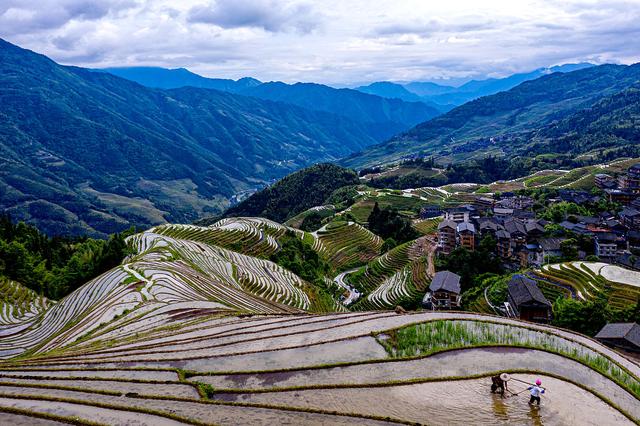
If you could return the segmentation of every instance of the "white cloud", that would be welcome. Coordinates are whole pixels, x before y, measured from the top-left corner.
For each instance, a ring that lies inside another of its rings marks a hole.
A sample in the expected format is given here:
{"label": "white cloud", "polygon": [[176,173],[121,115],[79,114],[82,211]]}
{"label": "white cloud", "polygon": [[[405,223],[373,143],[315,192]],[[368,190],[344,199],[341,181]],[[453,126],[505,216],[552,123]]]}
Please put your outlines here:
{"label": "white cloud", "polygon": [[634,41],[640,39],[640,1],[538,0],[504,0],[435,2],[419,0],[323,0],[100,0],[0,0],[0,36],[19,45],[48,55],[60,62],[89,67],[140,65],[184,67],[208,76],[237,78],[248,75],[264,80],[315,81],[331,83],[444,78],[479,78],[487,75],[498,76],[561,63],[585,61],[636,62],[640,60],[640,47]]}

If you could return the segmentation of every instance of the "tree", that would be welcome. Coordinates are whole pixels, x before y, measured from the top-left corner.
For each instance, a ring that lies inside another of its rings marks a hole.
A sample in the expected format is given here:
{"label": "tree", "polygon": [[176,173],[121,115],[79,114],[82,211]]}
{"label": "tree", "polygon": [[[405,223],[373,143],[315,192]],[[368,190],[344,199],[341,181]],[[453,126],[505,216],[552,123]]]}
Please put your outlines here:
{"label": "tree", "polygon": [[410,221],[399,214],[397,210],[388,208],[380,209],[378,203],[376,202],[368,218],[368,228],[374,233],[386,240],[390,238],[399,243],[406,242],[418,238],[420,234],[413,228]]}

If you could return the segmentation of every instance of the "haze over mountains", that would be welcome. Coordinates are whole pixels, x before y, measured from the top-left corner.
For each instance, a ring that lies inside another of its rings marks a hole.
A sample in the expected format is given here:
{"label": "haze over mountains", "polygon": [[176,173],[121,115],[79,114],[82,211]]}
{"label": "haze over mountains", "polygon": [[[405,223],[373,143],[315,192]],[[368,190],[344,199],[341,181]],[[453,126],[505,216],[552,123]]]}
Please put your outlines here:
{"label": "haze over mountains", "polygon": [[336,159],[376,142],[370,127],[338,115],[212,90],[189,87],[170,90],[150,89],[117,77],[80,68],[60,66],[47,58],[0,40],[1,169],[0,180],[0,210],[6,210],[18,219],[28,220],[51,234],[80,234],[101,235],[134,225],[146,226],[167,221],[185,222],[219,211],[233,194],[261,185],[314,162]]}
{"label": "haze over mountains", "polygon": [[384,83],[371,86],[384,96],[310,83],[264,83],[251,79],[230,80],[205,78],[184,70],[145,68],[108,70],[123,75],[127,80],[105,72],[58,65],[45,57],[3,41],[0,45],[0,126],[1,136],[0,209],[35,224],[50,234],[85,234],[102,236],[134,225],[144,227],[169,221],[186,222],[220,213],[237,193],[250,192],[310,164],[331,161],[358,168],[418,155],[435,155],[442,164],[493,154],[510,157],[550,152],[579,153],[614,147],[622,156],[634,150],[638,139],[638,88],[640,66],[603,65],[583,68],[584,64],[561,67],[560,71],[577,68],[574,72],[548,74],[545,69],[504,79],[465,83],[465,93],[499,90],[540,73],[545,75],[505,91],[471,101],[442,115],[422,100],[416,102],[397,99],[393,91],[415,92],[416,96],[445,96],[450,89],[430,83],[411,83],[401,87]]}
{"label": "haze over mountains", "polygon": [[620,156],[635,154],[640,136],[637,93],[640,76],[640,64],[630,65],[601,65],[566,73],[555,73],[525,82],[509,90],[471,101],[395,137],[344,160],[342,164],[352,167],[370,166],[417,155],[434,155],[441,164],[493,155],[512,157],[520,155],[528,156],[547,153],[580,154],[595,150],[616,149]]}
{"label": "haze over mountains", "polygon": [[304,83],[286,84],[282,82],[272,82],[262,83],[252,78],[243,78],[236,81],[225,79],[215,79],[203,77],[183,69],[168,69],[152,67],[133,67],[102,70],[139,83],[147,87],[171,89],[189,86],[215,89],[266,100],[281,102],[298,106],[306,109],[340,115],[350,120],[366,125],[371,136],[380,142],[421,122],[440,114],[440,110],[419,100],[414,102],[368,94],[353,89],[337,89],[324,85],[312,83]]}
{"label": "haze over mountains", "polygon": [[514,74],[503,78],[492,78],[480,80],[472,80],[458,86],[443,85],[432,82],[410,82],[404,83],[382,82],[376,82],[366,86],[357,87],[356,90],[384,97],[401,99],[407,101],[422,101],[443,111],[448,111],[454,107],[475,99],[510,89],[526,81],[532,80],[556,72],[565,73],[594,66],[588,63],[579,63],[577,64],[568,64],[546,68],[540,68],[530,72]]}

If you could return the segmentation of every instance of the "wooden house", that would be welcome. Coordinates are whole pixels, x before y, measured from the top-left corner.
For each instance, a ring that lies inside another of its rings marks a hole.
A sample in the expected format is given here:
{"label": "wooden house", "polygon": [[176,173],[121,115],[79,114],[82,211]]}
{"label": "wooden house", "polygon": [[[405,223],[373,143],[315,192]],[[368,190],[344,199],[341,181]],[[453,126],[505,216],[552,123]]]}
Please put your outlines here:
{"label": "wooden house", "polygon": [[544,296],[534,281],[522,275],[515,275],[508,284],[508,302],[512,309],[520,319],[535,322],[546,323],[551,320],[552,305]]}

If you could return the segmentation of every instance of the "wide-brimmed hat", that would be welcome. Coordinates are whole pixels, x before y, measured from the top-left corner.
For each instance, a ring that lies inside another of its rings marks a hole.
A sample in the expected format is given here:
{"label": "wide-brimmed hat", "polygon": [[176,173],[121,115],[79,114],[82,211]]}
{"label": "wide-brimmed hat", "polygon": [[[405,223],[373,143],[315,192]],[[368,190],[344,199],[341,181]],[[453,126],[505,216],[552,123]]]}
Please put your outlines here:
{"label": "wide-brimmed hat", "polygon": [[505,373],[502,373],[500,376],[500,378],[504,381],[508,381],[510,378],[509,374]]}

